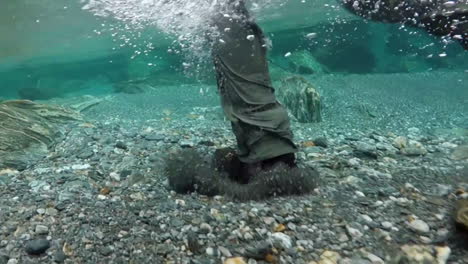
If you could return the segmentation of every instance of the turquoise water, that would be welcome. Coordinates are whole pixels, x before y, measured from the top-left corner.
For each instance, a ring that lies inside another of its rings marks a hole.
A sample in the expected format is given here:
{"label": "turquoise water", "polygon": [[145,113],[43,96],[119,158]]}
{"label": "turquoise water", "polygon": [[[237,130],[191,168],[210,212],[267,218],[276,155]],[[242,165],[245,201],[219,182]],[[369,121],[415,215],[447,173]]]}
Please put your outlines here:
{"label": "turquoise water", "polygon": [[[210,57],[205,55],[207,48],[199,45],[196,38],[187,37],[203,30],[203,17],[207,15],[202,7],[197,8],[182,1],[174,1],[165,4],[161,1],[117,1],[110,7],[89,4],[100,1],[44,1],[38,2],[25,0],[15,1],[2,1],[0,13],[0,33],[2,37],[0,44],[0,97],[9,98],[43,99],[71,96],[78,94],[109,94],[119,90],[127,81],[144,80],[153,87],[169,85],[192,84],[215,85]],[[348,12],[335,2],[321,1],[271,1],[252,2],[249,7],[273,44],[269,54],[272,77],[277,80],[289,75],[298,74],[310,79],[326,75],[417,73],[428,73],[437,71],[466,73],[468,69],[468,53],[456,42],[429,35],[423,30],[406,27],[399,24],[388,24],[371,22]],[[145,2],[157,3],[153,10],[144,6]],[[328,87],[332,89],[346,89],[346,87]],[[466,79],[460,85],[466,86]]]}

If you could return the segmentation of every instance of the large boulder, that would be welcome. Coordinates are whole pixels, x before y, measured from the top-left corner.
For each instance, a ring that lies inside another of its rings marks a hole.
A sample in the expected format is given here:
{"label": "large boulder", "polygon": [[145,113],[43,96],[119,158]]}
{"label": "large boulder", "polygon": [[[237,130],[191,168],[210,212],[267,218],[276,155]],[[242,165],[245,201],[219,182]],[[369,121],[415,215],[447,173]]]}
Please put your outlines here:
{"label": "large boulder", "polygon": [[148,90],[153,88],[148,84],[147,79],[143,78],[141,79],[129,80],[120,82],[115,84],[114,83],[113,89],[114,87],[114,92],[119,93],[136,94],[143,93]]}
{"label": "large boulder", "polygon": [[288,58],[289,62],[289,66],[293,69],[295,73],[303,75],[318,74],[322,74],[330,72],[327,68],[316,60],[311,53],[306,50],[302,50],[297,52],[292,53]]}
{"label": "large boulder", "polygon": [[321,112],[322,108],[321,100],[320,96],[311,83],[302,77],[298,76],[292,76],[282,80],[279,88],[277,91],[278,98],[292,114],[296,118],[298,122],[305,123],[318,122],[322,121],[322,116]]}
{"label": "large boulder", "polygon": [[456,223],[468,230],[468,199],[462,199],[458,201],[457,200],[455,214],[455,219]]}
{"label": "large boulder", "polygon": [[48,150],[55,142],[57,133],[60,133],[60,124],[73,120],[77,121],[82,119],[81,115],[77,112],[62,107],[36,103],[26,100],[16,100],[0,102],[0,169],[5,168],[23,169],[33,164],[47,154]]}

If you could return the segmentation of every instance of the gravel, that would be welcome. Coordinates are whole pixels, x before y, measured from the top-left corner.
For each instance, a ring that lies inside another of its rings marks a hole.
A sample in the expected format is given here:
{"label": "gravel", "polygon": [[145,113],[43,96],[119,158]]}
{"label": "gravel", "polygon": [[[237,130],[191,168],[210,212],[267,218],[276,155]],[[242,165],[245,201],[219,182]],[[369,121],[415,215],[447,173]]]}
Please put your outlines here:
{"label": "gravel", "polygon": [[[197,193],[178,194],[169,189],[167,179],[163,172],[166,156],[186,148],[196,149],[209,161],[215,149],[236,145],[228,123],[222,117],[214,101],[203,107],[188,99],[179,99],[186,103],[169,114],[162,111],[168,106],[167,99],[149,95],[143,99],[137,95],[126,98],[118,96],[89,110],[86,115],[92,125],[71,124],[66,126],[64,140],[58,143],[41,162],[22,171],[0,170],[0,263],[221,263],[229,258],[248,263],[264,263],[271,260],[280,263],[387,263],[397,258],[415,259],[425,254],[410,256],[416,252],[431,252],[433,264],[439,253],[443,263],[467,263],[468,255],[451,218],[455,201],[468,189],[468,165],[462,154],[451,155],[467,142],[467,138],[456,133],[442,121],[432,134],[422,125],[424,121],[410,115],[406,126],[354,125],[352,121],[315,124],[292,124],[296,140],[301,147],[297,155],[301,169],[316,169],[320,175],[319,184],[312,194],[298,196],[274,197],[265,200],[238,202],[221,195],[209,197]],[[161,100],[160,108],[143,109],[128,105],[130,101]],[[418,105],[414,111],[425,112],[424,106]],[[303,143],[316,140],[315,147]]]}

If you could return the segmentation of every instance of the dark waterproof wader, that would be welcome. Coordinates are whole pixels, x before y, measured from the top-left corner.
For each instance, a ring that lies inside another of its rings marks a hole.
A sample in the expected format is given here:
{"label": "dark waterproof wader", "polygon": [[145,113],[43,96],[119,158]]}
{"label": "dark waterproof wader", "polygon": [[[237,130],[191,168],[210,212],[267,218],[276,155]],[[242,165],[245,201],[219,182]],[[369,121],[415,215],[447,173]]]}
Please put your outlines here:
{"label": "dark waterproof wader", "polygon": [[213,56],[221,102],[225,114],[232,124],[233,131],[237,139],[239,157],[242,162],[253,163],[276,157],[284,154],[295,153],[297,149],[292,140],[293,136],[291,131],[288,115],[285,109],[276,99],[270,78],[266,55],[267,50],[263,34],[259,26],[242,15],[228,17],[221,14],[213,20],[220,33],[214,40]]}

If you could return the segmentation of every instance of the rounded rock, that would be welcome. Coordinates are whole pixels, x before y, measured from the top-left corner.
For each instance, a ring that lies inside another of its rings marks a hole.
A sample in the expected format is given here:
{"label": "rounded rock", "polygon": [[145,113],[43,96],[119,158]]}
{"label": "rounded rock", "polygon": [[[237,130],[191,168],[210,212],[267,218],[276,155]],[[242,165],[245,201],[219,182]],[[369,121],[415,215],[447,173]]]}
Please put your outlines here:
{"label": "rounded rock", "polygon": [[50,247],[50,243],[48,240],[44,239],[37,239],[39,240],[34,240],[27,242],[26,247],[25,249],[28,254],[35,255],[39,255],[43,253]]}

